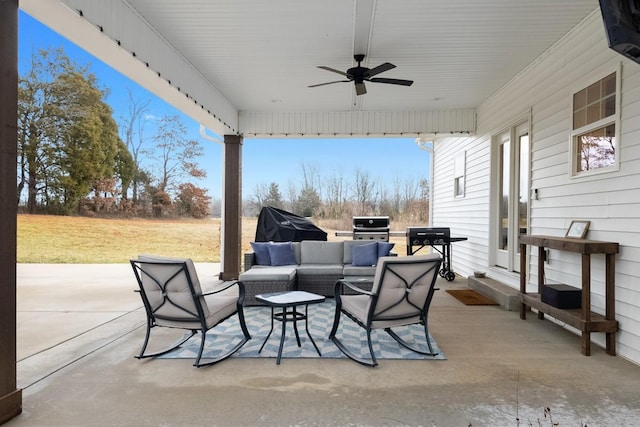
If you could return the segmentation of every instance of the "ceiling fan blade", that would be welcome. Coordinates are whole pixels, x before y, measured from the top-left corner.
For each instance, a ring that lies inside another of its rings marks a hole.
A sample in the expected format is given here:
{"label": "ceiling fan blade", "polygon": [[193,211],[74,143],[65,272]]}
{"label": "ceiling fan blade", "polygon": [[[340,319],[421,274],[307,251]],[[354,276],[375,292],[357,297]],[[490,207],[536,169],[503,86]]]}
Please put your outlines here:
{"label": "ceiling fan blade", "polygon": [[356,96],[357,95],[363,95],[367,93],[367,91],[364,83],[363,82],[361,83],[355,83]]}
{"label": "ceiling fan blade", "polygon": [[334,81],[323,83],[311,85],[307,86],[311,88],[313,87],[317,87],[331,84],[345,82],[350,82],[350,80],[340,80],[338,81]]}
{"label": "ceiling fan blade", "polygon": [[374,68],[369,70],[369,76],[372,77],[383,72],[396,68],[397,67],[393,64],[386,62]]}
{"label": "ceiling fan blade", "polygon": [[407,86],[411,86],[414,82],[410,80],[397,79],[389,78],[371,78],[369,81],[377,83],[383,83],[400,85]]}
{"label": "ceiling fan blade", "polygon": [[346,72],[329,67],[325,66],[318,66],[318,68],[333,72],[339,74],[340,74],[346,77],[350,77],[349,76]]}

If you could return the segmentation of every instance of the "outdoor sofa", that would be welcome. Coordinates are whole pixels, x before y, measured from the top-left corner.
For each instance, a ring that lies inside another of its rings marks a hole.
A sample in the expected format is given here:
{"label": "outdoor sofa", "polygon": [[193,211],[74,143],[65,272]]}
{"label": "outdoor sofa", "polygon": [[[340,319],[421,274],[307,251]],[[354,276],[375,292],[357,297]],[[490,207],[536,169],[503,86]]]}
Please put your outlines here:
{"label": "outdoor sofa", "polygon": [[255,295],[266,293],[296,290],[303,290],[332,298],[336,281],[343,278],[373,278],[378,258],[382,256],[395,255],[392,251],[393,243],[369,240],[325,241],[304,240],[300,242],[251,242],[253,251],[244,254],[244,270],[239,276],[239,280],[245,284],[245,305],[256,305]]}

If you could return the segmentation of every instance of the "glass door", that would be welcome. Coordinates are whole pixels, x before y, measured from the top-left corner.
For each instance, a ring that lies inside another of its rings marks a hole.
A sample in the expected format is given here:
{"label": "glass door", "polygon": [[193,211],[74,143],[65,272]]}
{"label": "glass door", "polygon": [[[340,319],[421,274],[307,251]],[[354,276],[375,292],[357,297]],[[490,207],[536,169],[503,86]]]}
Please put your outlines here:
{"label": "glass door", "polygon": [[529,199],[530,189],[529,180],[530,148],[528,122],[511,128],[499,135],[495,139],[497,154],[495,158],[497,174],[495,211],[497,220],[495,250],[494,258],[496,266],[515,272],[519,272],[519,245],[517,244],[519,235],[527,233],[528,227]]}

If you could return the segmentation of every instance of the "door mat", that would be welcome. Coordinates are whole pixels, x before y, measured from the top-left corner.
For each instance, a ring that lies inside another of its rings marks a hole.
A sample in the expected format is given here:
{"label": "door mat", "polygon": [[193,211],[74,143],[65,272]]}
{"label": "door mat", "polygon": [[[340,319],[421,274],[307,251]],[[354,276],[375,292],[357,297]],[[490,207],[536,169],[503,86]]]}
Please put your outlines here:
{"label": "door mat", "polygon": [[447,291],[448,293],[461,302],[466,305],[498,305],[498,303],[483,295],[471,289],[452,289]]}

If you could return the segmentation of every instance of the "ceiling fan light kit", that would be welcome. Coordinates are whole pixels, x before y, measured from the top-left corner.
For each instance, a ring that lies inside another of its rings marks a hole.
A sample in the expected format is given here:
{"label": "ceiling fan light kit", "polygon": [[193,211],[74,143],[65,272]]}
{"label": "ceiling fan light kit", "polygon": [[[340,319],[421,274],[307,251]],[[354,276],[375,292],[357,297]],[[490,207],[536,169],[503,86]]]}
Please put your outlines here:
{"label": "ceiling fan light kit", "polygon": [[406,86],[411,86],[414,81],[399,79],[374,77],[384,72],[397,67],[393,64],[386,62],[371,69],[361,66],[361,62],[365,59],[365,54],[356,54],[353,59],[357,62],[357,66],[350,68],[345,72],[326,66],[317,66],[319,68],[339,74],[347,78],[345,79],[317,84],[308,86],[309,87],[317,87],[337,83],[350,82],[354,82],[356,93],[358,95],[363,95],[367,93],[365,82],[392,84]]}

